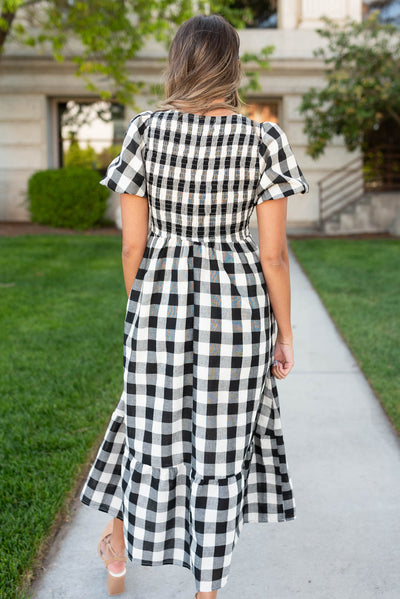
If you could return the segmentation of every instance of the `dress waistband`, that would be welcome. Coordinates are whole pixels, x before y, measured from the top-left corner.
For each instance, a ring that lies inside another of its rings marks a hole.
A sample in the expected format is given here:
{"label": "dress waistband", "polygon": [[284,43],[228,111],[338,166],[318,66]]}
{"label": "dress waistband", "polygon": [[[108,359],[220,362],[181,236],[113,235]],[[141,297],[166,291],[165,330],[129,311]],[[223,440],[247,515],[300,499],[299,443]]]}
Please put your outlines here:
{"label": "dress waistband", "polygon": [[216,235],[210,236],[205,235],[199,236],[191,236],[179,235],[175,233],[172,233],[150,229],[149,235],[156,237],[173,239],[180,242],[185,241],[192,243],[218,243],[240,241],[246,240],[248,238],[252,238],[249,228],[247,228],[234,233],[215,236]]}

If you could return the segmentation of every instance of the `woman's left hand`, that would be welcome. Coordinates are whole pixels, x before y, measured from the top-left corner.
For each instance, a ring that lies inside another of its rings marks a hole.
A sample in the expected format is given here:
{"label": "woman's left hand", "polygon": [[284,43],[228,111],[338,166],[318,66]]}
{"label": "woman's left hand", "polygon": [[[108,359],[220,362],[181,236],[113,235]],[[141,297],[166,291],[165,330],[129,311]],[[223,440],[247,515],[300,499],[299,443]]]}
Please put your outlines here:
{"label": "woman's left hand", "polygon": [[293,345],[282,344],[277,339],[274,354],[274,361],[271,367],[271,372],[274,377],[278,379],[284,379],[290,372],[294,365],[294,354]]}

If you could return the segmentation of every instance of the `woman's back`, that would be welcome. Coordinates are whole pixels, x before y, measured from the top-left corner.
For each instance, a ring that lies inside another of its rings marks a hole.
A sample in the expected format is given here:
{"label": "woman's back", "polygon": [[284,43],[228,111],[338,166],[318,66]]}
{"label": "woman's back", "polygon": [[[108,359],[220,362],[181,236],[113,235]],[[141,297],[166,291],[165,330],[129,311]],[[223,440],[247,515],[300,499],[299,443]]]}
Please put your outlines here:
{"label": "woman's back", "polygon": [[266,200],[301,192],[306,189],[306,183],[295,160],[285,134],[278,126],[272,123],[258,123],[240,114],[222,115],[201,115],[169,110],[165,111],[146,111],[138,114],[130,121],[122,152],[111,164],[106,177],[102,182],[118,192],[146,196],[149,201],[152,232],[159,234],[171,234],[203,241],[214,239],[241,239],[249,234],[248,227],[250,217],[256,204]]}

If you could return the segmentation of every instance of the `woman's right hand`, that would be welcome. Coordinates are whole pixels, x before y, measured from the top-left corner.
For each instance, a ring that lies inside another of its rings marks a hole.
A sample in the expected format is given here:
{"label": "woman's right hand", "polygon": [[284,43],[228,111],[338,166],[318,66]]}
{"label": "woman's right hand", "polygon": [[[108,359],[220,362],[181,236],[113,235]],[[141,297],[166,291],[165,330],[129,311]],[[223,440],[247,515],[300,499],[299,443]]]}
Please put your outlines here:
{"label": "woman's right hand", "polygon": [[275,346],[274,357],[274,361],[271,367],[271,372],[274,377],[278,379],[284,379],[289,373],[293,367],[294,363],[294,355],[293,344],[287,344],[281,342],[277,339]]}

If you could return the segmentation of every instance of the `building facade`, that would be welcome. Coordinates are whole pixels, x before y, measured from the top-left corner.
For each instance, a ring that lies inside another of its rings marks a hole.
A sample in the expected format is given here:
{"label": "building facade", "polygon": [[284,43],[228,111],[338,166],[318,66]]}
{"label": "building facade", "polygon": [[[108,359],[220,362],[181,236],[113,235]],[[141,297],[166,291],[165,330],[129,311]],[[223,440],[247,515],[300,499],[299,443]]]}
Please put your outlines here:
{"label": "building facade", "polygon": [[[242,52],[254,52],[269,44],[276,48],[270,59],[272,69],[260,72],[261,90],[247,99],[257,120],[276,120],[287,134],[297,159],[310,183],[310,194],[297,196],[289,201],[288,222],[290,228],[311,228],[317,225],[319,212],[318,182],[332,171],[340,168],[354,158],[355,153],[347,153],[341,138],[334,139],[322,157],[315,161],[306,154],[306,137],[303,131],[303,120],[298,110],[302,95],[312,86],[321,86],[323,82],[323,63],[313,55],[313,50],[322,45],[322,39],[316,32],[323,14],[341,23],[348,17],[361,21],[363,2],[359,0],[279,0],[277,4],[277,26],[272,28],[256,28],[239,30]],[[34,50],[9,43],[1,60],[0,87],[0,221],[29,221],[26,203],[27,182],[32,173],[38,170],[61,167],[68,142],[65,137],[69,122],[64,118],[71,103],[90,103],[98,100],[85,90],[82,80],[75,76],[73,65],[67,61],[61,64],[54,61],[51,56],[40,55]],[[131,66],[132,73],[139,80],[158,84],[166,56],[166,49],[155,43],[148,43]],[[132,115],[130,111],[115,110],[113,125],[104,126],[97,141],[94,134],[87,133],[87,139],[100,150],[106,139],[108,146],[117,143]],[[110,199],[108,214],[113,219],[120,199],[114,194]],[[143,95],[136,100],[141,110],[154,108]]]}

